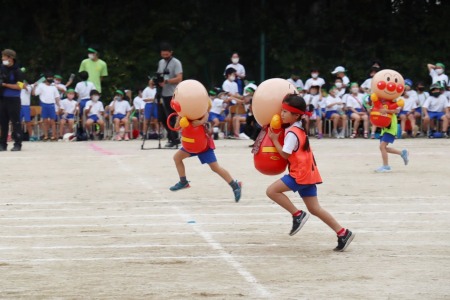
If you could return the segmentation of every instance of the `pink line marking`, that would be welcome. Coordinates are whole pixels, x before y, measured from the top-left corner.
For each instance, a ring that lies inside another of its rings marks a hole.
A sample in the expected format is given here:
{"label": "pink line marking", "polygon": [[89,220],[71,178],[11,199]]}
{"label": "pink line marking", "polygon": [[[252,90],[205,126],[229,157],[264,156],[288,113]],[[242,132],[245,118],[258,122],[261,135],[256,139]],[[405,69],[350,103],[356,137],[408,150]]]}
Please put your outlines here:
{"label": "pink line marking", "polygon": [[96,152],[106,155],[115,155],[115,153],[107,150],[93,143],[91,143],[90,142],[89,147]]}

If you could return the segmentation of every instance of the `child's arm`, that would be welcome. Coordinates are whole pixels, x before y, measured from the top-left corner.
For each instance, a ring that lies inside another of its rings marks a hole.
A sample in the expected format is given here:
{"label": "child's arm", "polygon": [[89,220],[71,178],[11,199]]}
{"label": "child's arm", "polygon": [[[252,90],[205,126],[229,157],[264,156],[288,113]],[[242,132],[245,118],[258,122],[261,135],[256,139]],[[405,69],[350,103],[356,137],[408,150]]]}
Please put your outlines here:
{"label": "child's arm", "polygon": [[209,114],[207,111],[202,117],[202,118],[197,120],[193,120],[191,123],[193,124],[191,125],[195,127],[205,124],[207,122]]}
{"label": "child's arm", "polygon": [[277,133],[276,134],[270,126],[269,127],[269,133],[268,131],[269,136],[278,152],[284,159],[288,159],[290,155],[290,154],[283,152],[282,149],[283,148],[279,141],[279,136],[281,133],[281,131]]}

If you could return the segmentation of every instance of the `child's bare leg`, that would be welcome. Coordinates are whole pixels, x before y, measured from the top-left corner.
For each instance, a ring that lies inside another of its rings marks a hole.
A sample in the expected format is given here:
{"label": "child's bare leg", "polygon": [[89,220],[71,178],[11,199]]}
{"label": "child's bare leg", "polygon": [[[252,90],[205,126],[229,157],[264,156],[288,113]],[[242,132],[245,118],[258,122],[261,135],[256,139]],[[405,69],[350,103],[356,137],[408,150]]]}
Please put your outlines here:
{"label": "child's bare leg", "polygon": [[314,197],[303,197],[303,200],[309,212],[320,219],[326,224],[333,230],[337,233],[343,228],[337,221],[329,212],[322,208],[320,204],[319,203],[317,196],[312,196]]}
{"label": "child's bare leg", "polygon": [[64,129],[66,121],[65,119],[61,119],[60,124],[60,129],[59,127],[60,131],[60,136],[63,136],[64,134]]}
{"label": "child's bare leg", "polygon": [[290,188],[286,186],[286,184],[280,179],[273,183],[268,187],[266,191],[266,195],[272,200],[278,204],[286,210],[293,215],[294,214],[299,211],[298,210],[297,208],[284,193],[285,192],[290,191]]}
{"label": "child's bare leg", "polygon": [[388,154],[387,147],[388,143],[384,142],[381,142],[379,147],[380,149],[381,154],[384,167],[388,165]]}
{"label": "child's bare leg", "polygon": [[178,150],[175,154],[173,158],[179,177],[186,177],[185,167],[183,161],[186,158],[190,157],[190,154],[182,150]]}
{"label": "child's bare leg", "polygon": [[214,163],[210,163],[209,166],[211,169],[213,171],[223,178],[227,183],[230,183],[233,179],[229,172],[225,169],[221,167],[218,163],[219,162],[212,162]]}

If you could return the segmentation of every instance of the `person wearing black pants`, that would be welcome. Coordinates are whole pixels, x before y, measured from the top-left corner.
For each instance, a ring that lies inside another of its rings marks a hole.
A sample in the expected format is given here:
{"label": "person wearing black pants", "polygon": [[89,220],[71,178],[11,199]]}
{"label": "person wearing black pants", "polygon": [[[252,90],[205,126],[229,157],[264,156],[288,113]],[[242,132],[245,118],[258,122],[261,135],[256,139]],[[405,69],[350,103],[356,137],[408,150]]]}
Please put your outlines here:
{"label": "person wearing black pants", "polygon": [[23,74],[16,63],[16,51],[9,49],[2,50],[2,64],[0,68],[1,89],[0,106],[0,151],[7,151],[7,141],[9,129],[9,124],[11,121],[12,127],[12,136],[14,140],[14,146],[10,151],[21,151],[22,145],[22,133],[20,119],[21,100],[20,98],[21,86],[23,83]]}
{"label": "person wearing black pants", "polygon": [[[169,128],[167,124],[167,119],[170,114],[174,112],[175,112],[170,105],[171,100],[173,96],[168,96],[170,97],[161,97],[161,101],[160,106],[158,110],[159,114],[159,120],[167,131],[167,136],[168,142],[165,147],[172,147],[177,145],[180,143],[179,138],[178,132],[174,131],[170,129]],[[176,117],[172,117],[169,122],[172,127],[172,129],[175,125],[176,121]]]}
{"label": "person wearing black pants", "polygon": [[[183,71],[181,62],[177,58],[173,57],[173,50],[170,44],[166,43],[162,43],[160,46],[160,51],[161,59],[158,63],[157,76],[158,74],[157,82],[161,90],[161,96],[162,102],[159,111],[160,120],[167,131],[168,135],[168,141],[165,147],[170,148],[177,147],[180,142],[178,135],[178,132],[170,130],[166,124],[166,120],[170,113],[174,112],[170,105],[170,102],[177,86],[183,79]],[[173,120],[171,124],[175,124],[175,117]]]}

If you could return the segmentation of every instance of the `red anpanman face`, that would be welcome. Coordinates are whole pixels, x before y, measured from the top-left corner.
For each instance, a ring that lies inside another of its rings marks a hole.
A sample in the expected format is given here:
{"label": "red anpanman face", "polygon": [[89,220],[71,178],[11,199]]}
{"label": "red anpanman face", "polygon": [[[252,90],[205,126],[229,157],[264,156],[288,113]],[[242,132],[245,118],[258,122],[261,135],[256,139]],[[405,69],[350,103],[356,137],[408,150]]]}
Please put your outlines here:
{"label": "red anpanman face", "polygon": [[380,71],[375,74],[372,80],[372,92],[376,93],[379,97],[385,99],[389,100],[393,100],[401,96],[404,91],[405,87],[404,80],[401,74],[394,70],[386,69]]}

